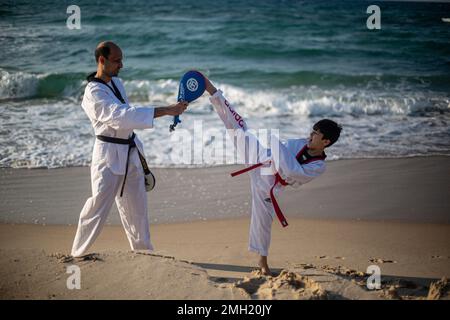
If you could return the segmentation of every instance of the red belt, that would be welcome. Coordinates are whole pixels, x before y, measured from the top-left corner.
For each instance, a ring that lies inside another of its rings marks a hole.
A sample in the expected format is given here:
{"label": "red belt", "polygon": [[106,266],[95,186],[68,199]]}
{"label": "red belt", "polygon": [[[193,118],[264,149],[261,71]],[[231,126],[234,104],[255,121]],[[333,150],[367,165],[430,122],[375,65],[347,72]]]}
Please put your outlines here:
{"label": "red belt", "polygon": [[[288,185],[288,183],[284,180],[281,177],[277,172],[275,175],[275,181],[273,185],[270,190],[270,198],[276,214],[279,220],[283,227],[287,227],[288,223],[280,208],[276,199],[274,195],[273,191],[276,185],[279,183],[284,186]],[[233,177],[244,173],[255,169],[263,165],[263,163],[259,163],[248,167],[231,173],[232,178]]]}

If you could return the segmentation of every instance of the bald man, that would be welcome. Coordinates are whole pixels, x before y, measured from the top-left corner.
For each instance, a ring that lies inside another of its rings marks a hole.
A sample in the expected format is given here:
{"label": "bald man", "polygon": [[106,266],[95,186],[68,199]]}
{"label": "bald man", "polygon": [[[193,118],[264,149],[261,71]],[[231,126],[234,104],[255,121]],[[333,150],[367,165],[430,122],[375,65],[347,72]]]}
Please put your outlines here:
{"label": "bald man", "polygon": [[86,202],[80,214],[78,226],[71,253],[75,257],[84,256],[101,231],[112,206],[115,200],[125,232],[132,250],[152,250],[147,211],[146,181],[144,171],[146,166],[143,146],[133,130],[152,128],[154,119],[165,115],[175,116],[183,113],[187,106],[185,102],[159,108],[130,106],[122,81],[117,77],[123,65],[122,61],[123,57],[121,49],[114,42],[107,41],[99,44],[95,51],[95,57],[97,64],[97,71],[89,75],[82,102],[82,107],[91,121],[96,137],[93,150],[91,169],[91,181],[92,195]]}

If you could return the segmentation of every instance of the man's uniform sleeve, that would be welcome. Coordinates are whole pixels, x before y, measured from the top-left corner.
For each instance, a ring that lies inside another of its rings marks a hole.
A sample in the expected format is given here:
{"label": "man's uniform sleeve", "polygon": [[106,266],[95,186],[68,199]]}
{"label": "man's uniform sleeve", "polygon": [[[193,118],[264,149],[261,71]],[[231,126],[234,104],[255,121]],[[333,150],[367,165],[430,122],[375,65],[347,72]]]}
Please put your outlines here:
{"label": "man's uniform sleeve", "polygon": [[92,118],[109,126],[116,130],[133,129],[147,129],[153,127],[154,112],[154,108],[143,107],[141,108],[133,107],[128,104],[117,103],[104,89],[94,85],[89,92],[88,99],[90,107],[86,110]]}

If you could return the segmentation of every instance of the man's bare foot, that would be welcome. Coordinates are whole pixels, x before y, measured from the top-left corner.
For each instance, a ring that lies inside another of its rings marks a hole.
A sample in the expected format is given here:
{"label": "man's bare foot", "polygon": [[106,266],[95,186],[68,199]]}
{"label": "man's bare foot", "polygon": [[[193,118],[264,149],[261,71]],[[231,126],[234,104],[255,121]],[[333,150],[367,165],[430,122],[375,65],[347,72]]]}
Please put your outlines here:
{"label": "man's bare foot", "polygon": [[267,263],[267,257],[265,256],[260,256],[260,258],[258,264],[261,269],[261,273],[264,275],[270,276],[271,274],[271,272]]}

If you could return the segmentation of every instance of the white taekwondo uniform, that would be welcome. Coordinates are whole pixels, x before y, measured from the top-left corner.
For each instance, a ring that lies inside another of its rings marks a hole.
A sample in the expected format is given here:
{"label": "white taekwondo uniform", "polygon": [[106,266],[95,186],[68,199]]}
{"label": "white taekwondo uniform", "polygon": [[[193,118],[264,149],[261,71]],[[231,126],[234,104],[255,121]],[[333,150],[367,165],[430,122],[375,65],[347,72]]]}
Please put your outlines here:
{"label": "white taekwondo uniform", "polygon": [[[271,237],[271,225],[276,211],[274,207],[278,205],[274,196],[286,185],[299,186],[312,180],[322,174],[326,168],[325,160],[326,155],[319,157],[312,157],[303,151],[307,150],[307,139],[290,139],[285,142],[280,141],[272,135],[272,143],[278,143],[277,155],[261,145],[256,137],[247,131],[247,125],[243,119],[223,96],[219,89],[210,99],[210,100],[229,132],[233,139],[237,138],[235,144],[239,156],[251,164],[259,163],[258,165],[249,167],[234,174],[238,174],[248,171],[251,178],[252,208],[249,238],[249,251],[256,252],[263,256],[268,256]],[[269,165],[269,174],[261,174],[261,164]],[[278,216],[284,227],[288,223],[283,220]],[[301,157],[309,157],[309,159],[301,159]],[[248,139],[246,145],[244,139]]]}
{"label": "white taekwondo uniform", "polygon": [[[143,169],[136,148],[143,156],[144,152],[142,142],[135,136],[134,141],[137,147],[130,149],[127,175],[122,197],[118,193],[123,185],[127,162],[129,146],[121,144],[106,142],[95,139],[93,150],[91,168],[91,181],[92,195],[86,202],[80,214],[78,226],[71,253],[75,258],[84,255],[100,233],[115,199],[121,220],[132,250],[153,250],[150,240],[149,224],[147,212],[147,198],[145,186]],[[82,102],[82,107],[91,121],[96,136],[99,135],[123,139],[129,139],[133,133],[133,129],[144,129],[153,128],[154,108],[130,106],[122,82],[114,76],[112,80],[119,91],[123,102],[115,95],[111,88],[111,82],[108,83],[109,89],[105,84],[92,81],[87,84]]]}

